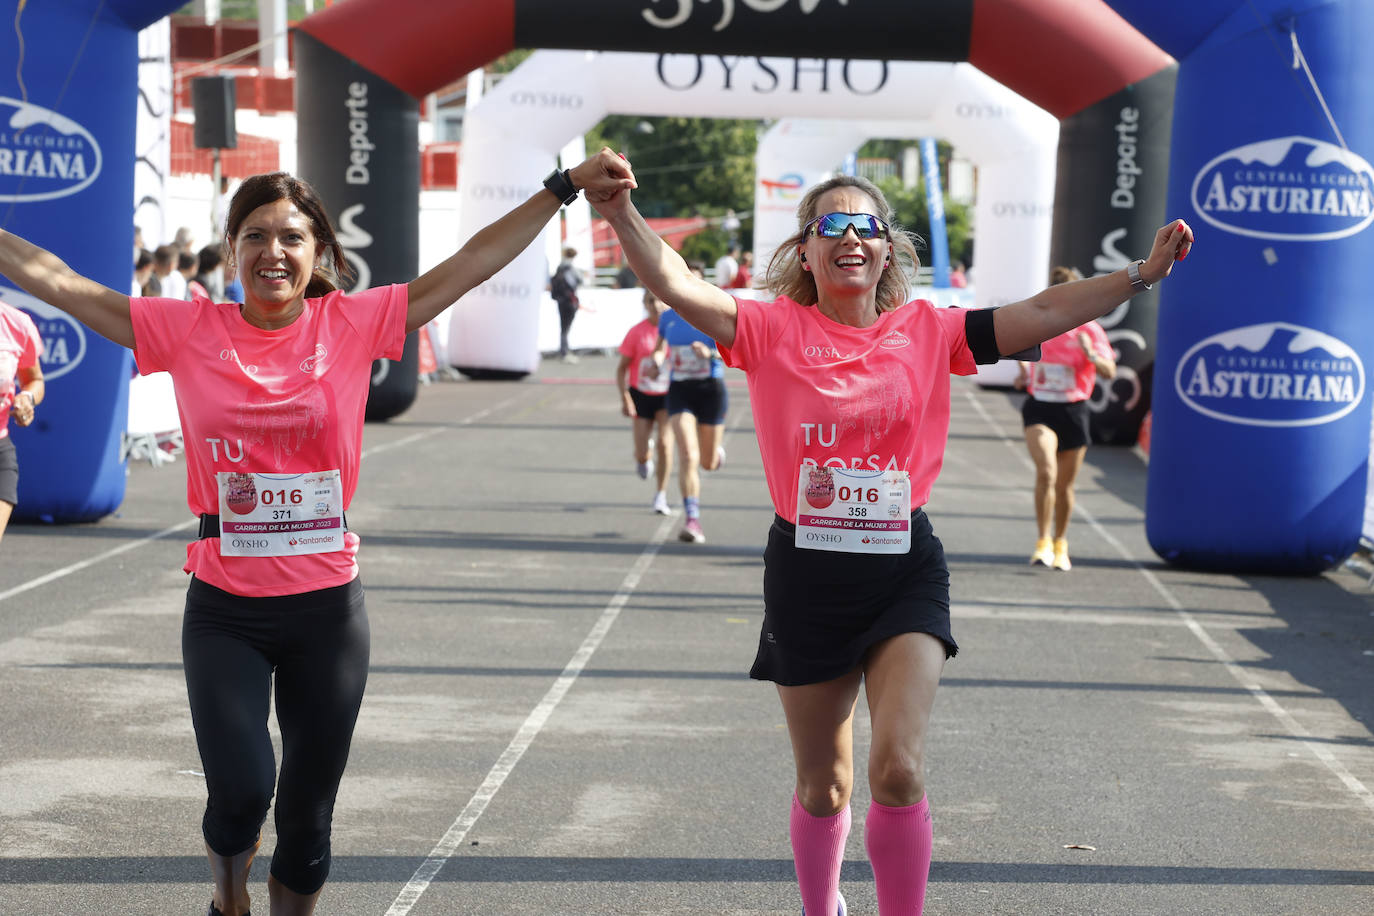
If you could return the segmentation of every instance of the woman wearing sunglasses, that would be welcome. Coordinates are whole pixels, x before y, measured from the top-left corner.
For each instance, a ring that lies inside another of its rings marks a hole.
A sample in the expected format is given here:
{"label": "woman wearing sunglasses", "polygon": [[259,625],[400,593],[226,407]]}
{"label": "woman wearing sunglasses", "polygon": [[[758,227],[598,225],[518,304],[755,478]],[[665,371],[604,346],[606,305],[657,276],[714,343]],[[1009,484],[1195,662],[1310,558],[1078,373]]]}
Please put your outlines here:
{"label": "woman wearing sunglasses", "polygon": [[867,180],[841,175],[810,188],[798,208],[798,230],[773,254],[763,285],[779,295],[774,302],[740,300],[692,276],[679,256],[646,225],[624,191],[589,193],[589,199],[614,228],[637,277],[680,315],[715,339],[727,364],[746,370],[765,474],[776,513],[765,547],[764,620],[752,676],[777,683],[797,767],[789,830],[804,911],[813,914],[845,913],[837,884],[851,821],[849,802],[853,781],[853,716],[861,683],[866,691],[872,730],[865,839],[881,914],[908,916],[922,909],[931,855],[932,831],[924,777],[925,734],[943,665],[958,650],[950,629],[948,572],[940,543],[922,509],[941,466],[950,416],[950,373],[966,374],[1094,319],[1166,275],[1192,244],[1192,231],[1179,220],[1158,231],[1149,258],[1112,274],[1054,287],[998,310],[937,309],[924,300],[907,302],[916,255],[910,236],[894,225],[883,194]]}

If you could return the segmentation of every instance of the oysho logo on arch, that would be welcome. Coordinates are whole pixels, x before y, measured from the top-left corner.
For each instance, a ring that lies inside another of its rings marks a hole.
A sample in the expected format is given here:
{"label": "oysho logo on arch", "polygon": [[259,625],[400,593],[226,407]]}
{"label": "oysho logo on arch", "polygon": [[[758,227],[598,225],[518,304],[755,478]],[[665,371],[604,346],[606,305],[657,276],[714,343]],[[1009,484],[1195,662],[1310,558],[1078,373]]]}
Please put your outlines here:
{"label": "oysho logo on arch", "polygon": [[1205,221],[1225,231],[1244,236],[1278,240],[1319,241],[1339,239],[1363,231],[1374,219],[1374,169],[1367,160],[1332,143],[1301,136],[1290,136],[1253,143],[1227,151],[1210,161],[1197,173],[1192,188],[1192,203]]}
{"label": "oysho logo on arch", "polygon": [[8,97],[0,97],[0,202],[38,202],[72,195],[89,186],[100,174],[102,163],[101,150],[94,136],[76,121],[45,108]]}
{"label": "oysho logo on arch", "polygon": [[1270,322],[1231,329],[1211,336],[1193,345],[1181,359],[1175,373],[1175,389],[1184,403],[1197,412],[1223,421],[1250,426],[1281,427],[1311,426],[1332,422],[1350,413],[1362,401],[1366,373],[1359,355],[1346,342],[1320,331],[1284,322]]}

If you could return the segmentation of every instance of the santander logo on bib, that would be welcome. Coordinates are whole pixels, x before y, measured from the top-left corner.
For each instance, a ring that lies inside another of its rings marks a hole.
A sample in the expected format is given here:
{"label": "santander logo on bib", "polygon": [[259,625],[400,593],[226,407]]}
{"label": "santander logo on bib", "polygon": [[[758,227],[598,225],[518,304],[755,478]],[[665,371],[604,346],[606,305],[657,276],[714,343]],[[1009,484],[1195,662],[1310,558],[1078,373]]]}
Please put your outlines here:
{"label": "santander logo on bib", "polygon": [[1325,141],[1299,136],[1290,136],[1256,142],[1224,152],[1203,166],[1193,180],[1192,204],[1208,223],[1239,236],[1279,240],[1318,241],[1339,239],[1363,231],[1374,219],[1374,207],[1371,203],[1371,185],[1374,181],[1374,167],[1362,157]]}
{"label": "santander logo on bib", "polygon": [[906,347],[910,344],[910,339],[898,331],[893,331],[879,341],[879,346],[885,349],[898,349]]}

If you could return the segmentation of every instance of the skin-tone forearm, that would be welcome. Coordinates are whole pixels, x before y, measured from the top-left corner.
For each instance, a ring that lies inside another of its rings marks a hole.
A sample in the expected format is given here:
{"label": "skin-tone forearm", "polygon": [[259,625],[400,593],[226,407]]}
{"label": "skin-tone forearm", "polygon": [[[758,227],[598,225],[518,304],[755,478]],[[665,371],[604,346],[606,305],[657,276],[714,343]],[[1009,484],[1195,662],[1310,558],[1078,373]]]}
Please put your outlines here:
{"label": "skin-tone forearm", "polygon": [[17,375],[20,385],[12,399],[10,416],[18,426],[29,426],[33,421],[35,408],[43,400],[45,393],[45,384],[39,366],[20,369]]}
{"label": "skin-tone forearm", "polygon": [[[472,289],[489,279],[507,265],[536,238],[562,205],[561,200],[547,189],[541,189],[528,200],[477,233],[455,254],[408,285],[407,331],[421,327]],[[635,182],[626,164],[607,149],[569,170],[574,187],[586,190],[590,200],[592,193],[611,194],[632,188]]]}
{"label": "skin-tone forearm", "polygon": [[1029,298],[999,309],[994,316],[994,324],[998,345],[1003,355],[1012,354],[1039,344],[1060,334],[1100,317],[1134,294],[1124,270],[1115,273],[1052,286]]}
{"label": "skin-tone forearm", "polygon": [[407,331],[413,331],[426,324],[468,292],[496,274],[539,236],[547,223],[559,210],[561,203],[550,191],[540,189],[534,196],[476,234],[456,253],[408,285]]}
{"label": "skin-tone forearm", "polygon": [[18,236],[0,229],[0,273],[32,296],[66,312],[97,333],[118,344],[132,349],[134,340],[128,296],[106,287],[75,272],[58,257]]}
{"label": "skin-tone forearm", "polygon": [[603,212],[621,244],[631,268],[643,285],[676,311],[690,324],[728,347],[734,343],[737,309],[734,297],[693,274],[684,259],[650,227],[634,206],[628,205],[616,213]]}
{"label": "skin-tone forearm", "polygon": [[[1122,269],[1110,274],[1054,285],[1027,299],[1001,308],[994,314],[994,326],[998,346],[1002,354],[1007,355],[1029,348],[1105,314],[1134,295],[1126,270]],[[1191,230],[1180,219],[1158,230],[1149,257],[1140,269],[1141,276],[1148,283],[1156,283],[1168,276],[1175,261],[1186,257],[1193,239]]]}

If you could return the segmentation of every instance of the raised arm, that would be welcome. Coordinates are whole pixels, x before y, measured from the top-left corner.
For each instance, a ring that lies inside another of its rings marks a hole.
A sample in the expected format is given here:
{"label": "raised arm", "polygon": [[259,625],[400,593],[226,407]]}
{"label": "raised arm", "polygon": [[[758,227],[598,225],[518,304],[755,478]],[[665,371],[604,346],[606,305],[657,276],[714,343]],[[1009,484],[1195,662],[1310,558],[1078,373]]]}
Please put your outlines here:
{"label": "raised arm", "polygon": [[[477,233],[456,253],[408,285],[407,331],[421,327],[468,292],[501,270],[534,240],[562,205],[561,198],[542,188],[528,200]],[[569,170],[574,187],[590,194],[626,190],[635,186],[628,164],[617,156],[598,154]]]}
{"label": "raised arm", "polygon": [[[628,189],[612,189],[608,191],[588,191],[587,199],[609,223],[616,233],[631,268],[643,285],[695,327],[727,347],[733,346],[736,331],[737,305],[734,297],[691,273],[684,259],[648,225],[631,202]],[[610,150],[603,150],[601,155],[611,154]]]}
{"label": "raised arm", "polygon": [[106,287],[75,272],[58,256],[0,228],[0,273],[32,296],[66,312],[97,333],[115,343],[132,349],[135,344],[130,311],[129,296]]}
{"label": "raised arm", "polygon": [[[1016,302],[997,310],[993,319],[998,348],[1003,355],[1018,353],[1103,315],[1136,294],[1126,270],[1122,269],[1110,274],[1054,285],[1027,299]],[[1139,268],[1140,279],[1151,285],[1169,276],[1175,262],[1186,257],[1194,240],[1192,231],[1183,220],[1174,220],[1157,232],[1150,255]]]}

